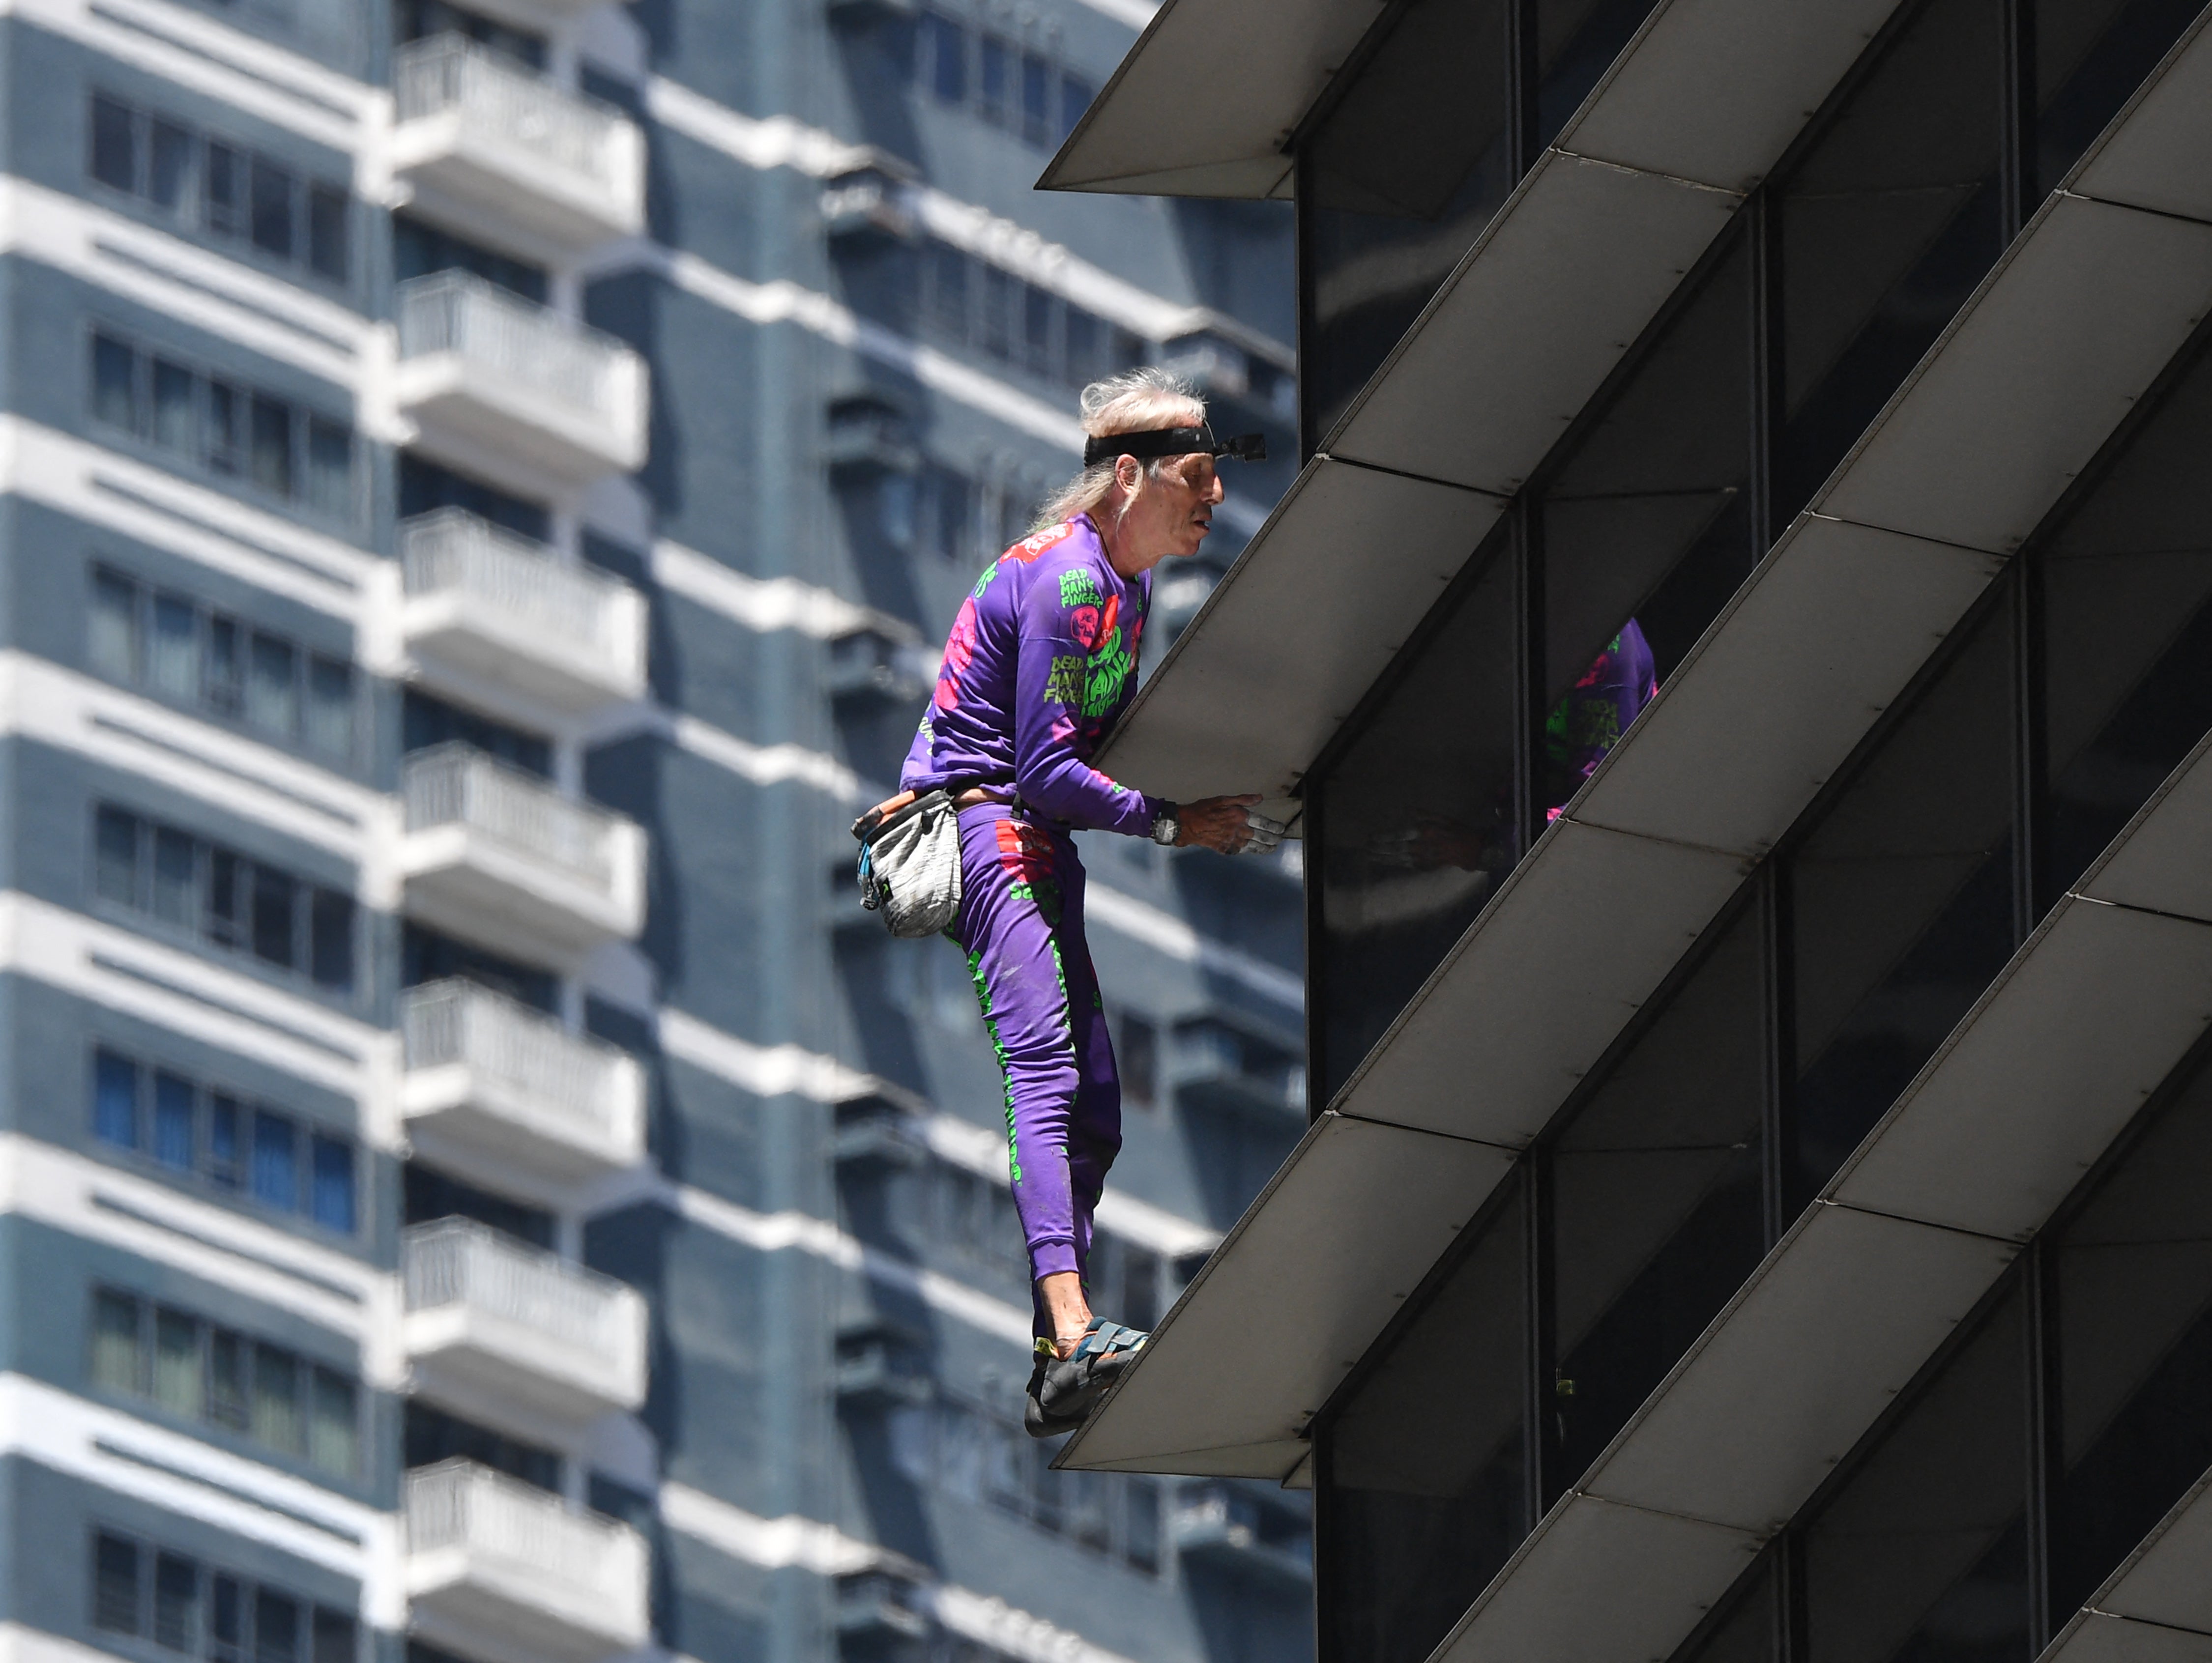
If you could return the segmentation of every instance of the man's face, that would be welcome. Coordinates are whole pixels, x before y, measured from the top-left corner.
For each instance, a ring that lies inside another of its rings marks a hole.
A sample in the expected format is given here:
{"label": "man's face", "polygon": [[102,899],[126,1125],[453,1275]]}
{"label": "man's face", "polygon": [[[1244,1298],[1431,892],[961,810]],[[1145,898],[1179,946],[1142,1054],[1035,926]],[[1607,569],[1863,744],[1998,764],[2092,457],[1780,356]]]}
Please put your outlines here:
{"label": "man's face", "polygon": [[1159,549],[1169,557],[1193,555],[1210,530],[1213,507],[1223,501],[1224,492],[1213,458],[1203,454],[1175,458],[1154,473],[1147,472],[1132,510],[1132,519],[1139,521],[1139,534],[1146,554]]}

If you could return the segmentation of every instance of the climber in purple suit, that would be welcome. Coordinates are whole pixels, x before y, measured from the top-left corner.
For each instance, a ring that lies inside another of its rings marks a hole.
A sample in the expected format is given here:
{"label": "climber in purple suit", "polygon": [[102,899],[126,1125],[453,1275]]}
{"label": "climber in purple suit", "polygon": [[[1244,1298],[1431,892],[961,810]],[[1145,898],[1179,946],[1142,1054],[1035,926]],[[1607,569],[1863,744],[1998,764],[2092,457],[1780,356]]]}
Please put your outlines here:
{"label": "climber in purple suit", "polygon": [[1256,438],[1219,443],[1206,423],[1204,404],[1184,382],[1157,370],[1136,370],[1089,386],[1081,397],[1085,467],[1041,513],[1038,529],[987,567],[952,623],[933,695],[901,775],[905,792],[957,792],[963,895],[953,936],[964,953],[1003,1074],[1012,1192],[1031,1263],[1036,1354],[1024,1417],[1031,1434],[1044,1436],[1077,1426],[1147,1337],[1092,1315],[1085,1284],[1092,1215],[1120,1144],[1120,1093],[1110,1040],[1083,929],[1084,872],[1071,834],[1078,828],[1109,830],[1228,853],[1273,845],[1283,828],[1255,814],[1256,796],[1225,796],[1180,804],[1126,788],[1097,771],[1090,760],[1133,693],[1155,565],[1195,553],[1224,495],[1216,457],[1264,455]]}

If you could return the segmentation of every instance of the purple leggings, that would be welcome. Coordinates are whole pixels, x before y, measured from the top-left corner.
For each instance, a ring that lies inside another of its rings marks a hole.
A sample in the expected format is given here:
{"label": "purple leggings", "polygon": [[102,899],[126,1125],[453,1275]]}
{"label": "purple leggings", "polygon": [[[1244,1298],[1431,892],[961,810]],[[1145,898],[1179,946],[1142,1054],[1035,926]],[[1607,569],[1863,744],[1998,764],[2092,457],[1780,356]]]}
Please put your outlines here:
{"label": "purple leggings", "polygon": [[1121,1143],[1120,1089],[1109,1032],[1083,929],[1084,871],[1072,838],[1002,805],[985,804],[960,811],[963,903],[953,934],[964,952],[1004,1077],[1012,1196],[1023,1227],[1031,1269],[1036,1334],[1049,1338],[1053,1332],[1036,1281],[1057,1272],[1087,1273],[1092,1214]]}

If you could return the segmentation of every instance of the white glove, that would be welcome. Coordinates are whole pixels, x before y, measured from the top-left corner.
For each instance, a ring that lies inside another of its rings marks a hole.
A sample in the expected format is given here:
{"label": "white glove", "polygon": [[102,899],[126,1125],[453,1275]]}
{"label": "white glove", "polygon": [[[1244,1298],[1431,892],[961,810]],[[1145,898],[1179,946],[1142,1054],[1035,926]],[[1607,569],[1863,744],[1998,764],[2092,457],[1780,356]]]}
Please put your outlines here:
{"label": "white glove", "polygon": [[1255,807],[1247,809],[1247,822],[1251,835],[1242,851],[1247,853],[1268,853],[1278,847],[1287,828],[1287,822],[1277,821],[1261,814]]}

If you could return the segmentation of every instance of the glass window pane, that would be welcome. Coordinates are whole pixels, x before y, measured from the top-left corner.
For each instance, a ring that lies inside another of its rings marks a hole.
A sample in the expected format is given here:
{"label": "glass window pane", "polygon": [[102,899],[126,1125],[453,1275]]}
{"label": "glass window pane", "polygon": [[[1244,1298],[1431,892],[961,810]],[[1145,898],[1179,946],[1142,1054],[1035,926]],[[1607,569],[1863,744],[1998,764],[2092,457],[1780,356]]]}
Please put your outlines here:
{"label": "glass window pane", "polygon": [[1056,137],[1062,140],[1072,132],[1087,110],[1096,94],[1093,87],[1086,81],[1074,75],[1063,74],[1060,78],[1060,118]]}
{"label": "glass window pane", "polygon": [[217,1575],[210,1581],[209,1663],[241,1663],[245,1630],[244,1591],[235,1578]]}
{"label": "glass window pane", "polygon": [[297,1137],[292,1122],[280,1116],[257,1110],[253,1115],[253,1140],[252,1169],[252,1192],[256,1200],[286,1211],[298,1211]]}
{"label": "glass window pane", "polygon": [[155,916],[188,929],[197,920],[198,903],[198,844],[189,835],[172,828],[156,827],[153,838],[152,907]]}
{"label": "glass window pane", "polygon": [[140,428],[137,380],[137,353],[125,343],[106,335],[93,337],[93,413],[99,421],[123,431],[136,432]]}
{"label": "glass window pane", "polygon": [[1018,284],[1011,275],[993,265],[981,267],[981,288],[976,344],[981,351],[1001,360],[1012,359],[1014,324]]}
{"label": "glass window pane", "polygon": [[94,1628],[132,1636],[141,1632],[138,1545],[128,1539],[102,1531],[95,1535],[94,1545],[94,1591],[92,1620]]}
{"label": "glass window pane", "polygon": [[969,264],[966,254],[942,242],[929,245],[926,273],[931,322],[946,340],[963,343],[968,338],[969,327]]}
{"label": "glass window pane", "polygon": [[255,630],[250,639],[245,707],[246,719],[254,725],[276,736],[289,738],[298,725],[299,700],[297,654],[289,641]]}
{"label": "glass window pane", "polygon": [[1376,1663],[1423,1663],[1526,1533],[1524,1402],[1527,1364],[1517,1342],[1526,1331],[1524,1223],[1517,1172],[1475,1232],[1471,1248],[1453,1265],[1388,1348],[1370,1355],[1364,1373],[1322,1430],[1316,1519],[1322,1538],[1318,1567],[1322,1654]]}
{"label": "glass window pane", "polygon": [[994,35],[985,33],[981,38],[980,103],[986,119],[1005,123],[1011,114],[1013,53],[1005,40]]}
{"label": "glass window pane", "polygon": [[343,762],[351,759],[354,698],[352,671],[347,663],[316,655],[309,658],[304,737],[309,750],[326,760]]}
{"label": "glass window pane", "polygon": [[255,246],[280,258],[290,258],[294,247],[294,203],[295,180],[289,173],[258,155],[252,159],[250,172],[251,211],[251,239]]}
{"label": "glass window pane", "polygon": [[311,188],[308,197],[308,264],[314,272],[336,282],[345,282],[349,277],[349,196],[342,190],[319,185]]}
{"label": "glass window pane", "polygon": [[2203,1180],[2212,1169],[2212,1071],[2200,1067],[2121,1156],[2080,1214],[2056,1236],[2046,1263],[2057,1288],[2060,1473],[2054,1487],[2052,1609],[2061,1622],[2088,1598],[2212,1461],[2212,1204]]}
{"label": "glass window pane", "polygon": [[158,1405],[183,1418],[198,1419],[207,1412],[201,1323],[186,1314],[166,1308],[157,1308],[155,1314],[153,1394]]}
{"label": "glass window pane", "polygon": [[314,1610],[312,1663],[357,1663],[356,1620],[349,1614],[318,1605]]}
{"label": "glass window pane", "polygon": [[246,166],[243,155],[225,145],[211,143],[205,148],[204,214],[208,230],[219,236],[241,236],[246,228]]}
{"label": "glass window pane", "polygon": [[1552,1153],[1553,1300],[1559,1452],[1554,1492],[1581,1476],[1758,1265],[1765,1247],[1760,1180],[1765,1077],[1764,920],[1754,894],[1569,1123]]}
{"label": "glass window pane", "polygon": [[136,115],[127,106],[97,94],[92,98],[90,168],[94,179],[119,191],[132,191],[137,188],[137,126]]}
{"label": "glass window pane", "polygon": [[139,904],[137,876],[139,823],[136,817],[117,809],[102,805],[96,816],[95,888],[102,899],[129,906]]}
{"label": "glass window pane", "polygon": [[125,683],[136,681],[138,664],[137,637],[138,586],[120,575],[103,569],[94,574],[93,605],[88,633],[88,659],[96,672]]}
{"label": "glass window pane", "polygon": [[1064,375],[1069,385],[1081,386],[1103,376],[1108,371],[1102,357],[1103,331],[1097,318],[1072,305],[1066,308],[1064,320]]}
{"label": "glass window pane", "polygon": [[307,418],[307,500],[311,508],[334,518],[350,519],[354,509],[352,472],[352,434],[347,427],[315,416]]}
{"label": "glass window pane", "polygon": [[313,1371],[313,1391],[308,1432],[308,1460],[318,1468],[341,1477],[352,1478],[358,1472],[358,1427],[355,1384],[351,1381],[328,1369],[318,1368]]}
{"label": "glass window pane", "polygon": [[191,1082],[165,1071],[155,1075],[153,1154],[164,1165],[179,1170],[191,1171],[195,1164],[195,1092]]}
{"label": "glass window pane", "polygon": [[291,1352],[263,1344],[253,1346],[253,1373],[250,1429],[253,1437],[270,1448],[293,1455],[304,1455],[306,1449],[306,1424],[301,1399],[301,1363]]}
{"label": "glass window pane", "polygon": [[245,1431],[249,1424],[248,1406],[250,1399],[247,1375],[249,1347],[244,1339],[234,1332],[219,1328],[210,1331],[210,1418],[217,1424],[235,1431]]}
{"label": "glass window pane", "polygon": [[313,1140],[311,1213],[315,1221],[328,1229],[350,1235],[356,1228],[356,1199],[353,1147],[348,1143],[317,1135]]}
{"label": "glass window pane", "polygon": [[964,103],[968,88],[967,34],[959,24],[945,15],[931,10],[924,14],[921,26],[933,92],[939,102],[952,104]]}
{"label": "glass window pane", "polygon": [[100,1289],[94,1293],[91,1373],[95,1384],[111,1390],[137,1395],[145,1391],[144,1351],[140,1302],[131,1296]]}
{"label": "glass window pane", "polygon": [[258,393],[252,397],[249,474],[255,486],[273,495],[289,498],[294,489],[293,408],[283,401]]}
{"label": "glass window pane", "polygon": [[1652,0],[1537,0],[1535,28],[1538,81],[1538,143],[1548,145],[1589,93],[1652,8]]}
{"label": "glass window pane", "polygon": [[1400,338],[1504,201],[1513,183],[1508,100],[1510,0],[1415,0],[1385,12],[1375,27],[1387,33],[1334,108],[1306,141],[1300,153],[1299,231],[1308,315],[1300,331],[1301,368],[1316,422],[1304,444],[1316,445]]}
{"label": "glass window pane", "polygon": [[1567,459],[1542,496],[1547,704],[1553,719],[1541,804],[1549,810],[1565,804],[1649,698],[1653,677],[1663,678],[1701,635],[1765,550],[1748,513],[1753,391],[1750,238],[1741,234],[1710,271],[1695,299],[1666,327]]}
{"label": "glass window pane", "polygon": [[1054,372],[1057,314],[1060,309],[1058,298],[1036,286],[1024,284],[1022,294],[1022,357],[1027,367],[1042,376]]}
{"label": "glass window pane", "polygon": [[1899,724],[1886,733],[1790,861],[1786,880],[1795,971],[1796,1167],[1787,1205],[1793,1214],[1820,1190],[2002,968],[2014,948],[2011,835],[2014,661],[2011,585],[2008,582]]}
{"label": "glass window pane", "polygon": [[236,717],[243,706],[244,670],[241,629],[234,620],[216,616],[209,619],[204,683],[201,696],[210,709],[223,716]]}
{"label": "glass window pane", "polygon": [[2027,1663],[2028,1579],[2024,1513],[2027,1439],[2023,1302],[2017,1278],[1964,1347],[1942,1360],[1924,1392],[1890,1428],[1803,1532],[1804,1578],[1811,1656],[1834,1663],[1881,1663],[1881,1660],[1974,1660],[1978,1663]]}
{"label": "glass window pane", "polygon": [[194,164],[198,148],[193,136],[185,129],[157,118],[151,123],[151,147],[149,195],[154,204],[173,214],[181,211],[191,199]]}
{"label": "glass window pane", "polygon": [[231,385],[211,379],[209,384],[209,411],[206,434],[206,464],[213,472],[232,476],[243,470],[245,459],[246,395]]}
{"label": "glass window pane", "polygon": [[1516,705],[1514,575],[1510,531],[1501,524],[1413,639],[1400,680],[1382,696],[1326,776],[1309,787],[1309,824],[1319,861],[1322,930],[1315,998],[1324,1093],[1332,1096],[1480,910],[1521,852],[1513,802]]}
{"label": "glass window pane", "polygon": [[1035,143],[1043,143],[1050,137],[1052,129],[1050,103],[1053,79],[1051,64],[1039,54],[1024,53],[1021,64],[1022,124],[1024,136]]}
{"label": "glass window pane", "polygon": [[1804,505],[1995,261],[2002,246],[1997,172],[2003,79],[2003,0],[1929,0],[1909,19],[1874,72],[1858,86],[1803,161],[1769,198],[1781,222],[1784,425],[1774,460],[1777,524]]}
{"label": "glass window pane", "polygon": [[233,853],[218,848],[210,850],[204,930],[210,940],[219,945],[234,948],[244,946],[251,867]]}
{"label": "glass window pane", "polygon": [[1776,1580],[1771,1558],[1764,1558],[1754,1566],[1723,1607],[1722,1619],[1701,1638],[1677,1655],[1680,1663],[1779,1663],[1776,1644],[1778,1630]]}
{"label": "glass window pane", "polygon": [[2202,458],[2212,440],[2212,352],[2203,352],[2168,384],[2148,416],[2039,551],[2047,701],[2045,721],[2051,828],[2043,885],[2046,901],[2072,884],[2212,725],[2212,680],[2203,671],[2212,654],[2212,507],[2202,488]]}
{"label": "glass window pane", "polygon": [[301,1611],[297,1601],[264,1587],[255,1591],[253,1622],[253,1663],[300,1663],[301,1634]]}
{"label": "glass window pane", "polygon": [[1127,1480],[1123,1557],[1134,1567],[1149,1574],[1158,1574],[1161,1564],[1161,1487],[1152,1478],[1133,1477]]}
{"label": "glass window pane", "polygon": [[181,1556],[165,1552],[159,1555],[155,1563],[153,1637],[157,1644],[169,1650],[188,1653],[197,1649],[199,1573],[196,1563]]}
{"label": "glass window pane", "polygon": [[234,1099],[217,1094],[211,1097],[207,1176],[218,1188],[239,1189],[242,1180],[240,1152],[242,1108]]}
{"label": "glass window pane", "polygon": [[189,368],[157,356],[152,365],[153,413],[152,438],[156,444],[185,456],[196,455],[195,428],[195,403],[197,379]]}
{"label": "glass window pane", "polygon": [[125,1148],[137,1148],[139,1140],[137,1114],[138,1069],[131,1060],[102,1048],[94,1054],[94,1131],[100,1140]]}
{"label": "glass window pane", "polygon": [[2194,19],[2200,9],[2188,0],[2031,0],[2037,88],[2036,158],[2030,189],[2035,196],[2051,191],[2142,82],[2147,74]]}
{"label": "glass window pane", "polygon": [[202,691],[198,611],[189,600],[173,595],[157,594],[153,599],[147,680],[154,692],[176,700],[197,702]]}
{"label": "glass window pane", "polygon": [[310,926],[310,974],[317,985],[341,992],[353,986],[355,971],[354,929],[355,905],[352,898],[341,893],[318,888],[312,891]]}

